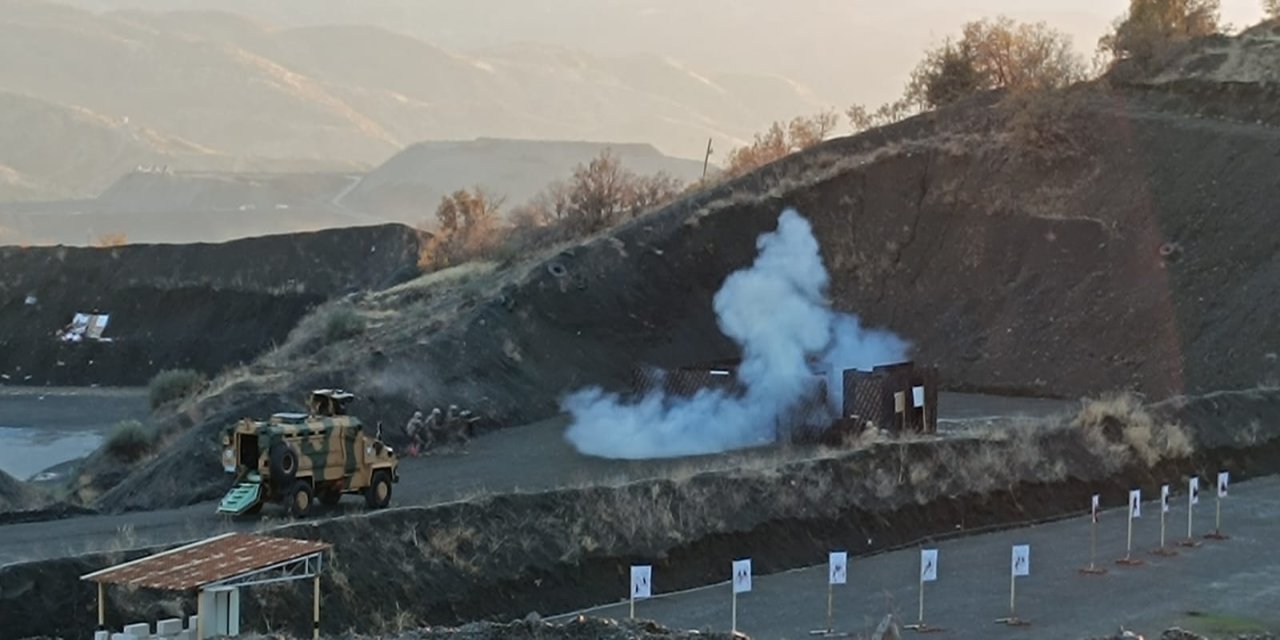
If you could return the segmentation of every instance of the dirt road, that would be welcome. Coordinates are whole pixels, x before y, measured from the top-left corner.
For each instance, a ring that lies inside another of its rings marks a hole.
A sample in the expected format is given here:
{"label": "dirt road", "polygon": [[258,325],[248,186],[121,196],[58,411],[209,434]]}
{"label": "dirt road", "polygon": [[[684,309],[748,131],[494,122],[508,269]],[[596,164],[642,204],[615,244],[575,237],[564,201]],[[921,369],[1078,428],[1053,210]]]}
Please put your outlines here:
{"label": "dirt road", "polygon": [[[484,492],[531,491],[566,485],[612,483],[664,475],[769,463],[811,455],[811,450],[800,448],[767,448],[721,455],[646,461],[611,460],[582,456],[563,439],[564,418],[501,431],[476,439],[465,452],[406,459],[401,468],[401,481],[394,489],[393,503],[400,505],[440,503]],[[264,509],[262,519],[232,520],[214,515],[214,503],[203,503],[178,509],[83,517],[0,526],[0,564],[62,556],[96,550],[194,539],[225,530],[252,530],[278,524],[284,513],[274,506]],[[940,417],[959,418],[980,416],[1045,415],[1073,407],[1071,402],[942,394],[939,404]],[[343,511],[363,509],[363,500],[350,495],[336,508],[316,514],[321,517]]]}
{"label": "dirt road", "polygon": [[[1206,541],[1197,549],[1180,549],[1177,557],[1161,558],[1148,553],[1159,545],[1159,502],[1145,504],[1134,528],[1134,556],[1147,561],[1143,567],[1117,566],[1114,561],[1125,556],[1127,519],[1124,507],[1104,511],[1099,526],[1098,563],[1109,571],[1104,576],[1081,576],[1077,570],[1088,563],[1089,517],[947,541],[931,546],[939,550],[938,580],[926,586],[926,622],[946,629],[952,638],[1080,638],[1114,632],[1122,625],[1152,638],[1170,626],[1199,627],[1202,632],[1280,628],[1280,587],[1274,578],[1280,571],[1280,556],[1272,552],[1280,529],[1280,478],[1266,478],[1235,485],[1221,508],[1229,541]],[[850,560],[848,584],[835,588],[835,629],[867,633],[890,611],[910,622],[917,621],[919,551],[912,549]],[[739,596],[738,627],[757,640],[809,637],[809,630],[825,628],[827,567],[823,565],[755,579],[752,592]],[[637,615],[676,628],[729,629],[731,600],[729,583],[677,594],[661,595],[662,575],[653,575],[657,598],[637,604]],[[1017,580],[1017,613],[1033,623],[1031,627],[1013,628],[993,623],[1009,613],[1011,545],[1030,544],[1031,575]],[[1186,504],[1184,495],[1172,501],[1168,522],[1170,540],[1186,538]],[[1195,512],[1198,535],[1213,529],[1214,501],[1209,490]],[[627,617],[626,604],[591,609],[592,615]]]}

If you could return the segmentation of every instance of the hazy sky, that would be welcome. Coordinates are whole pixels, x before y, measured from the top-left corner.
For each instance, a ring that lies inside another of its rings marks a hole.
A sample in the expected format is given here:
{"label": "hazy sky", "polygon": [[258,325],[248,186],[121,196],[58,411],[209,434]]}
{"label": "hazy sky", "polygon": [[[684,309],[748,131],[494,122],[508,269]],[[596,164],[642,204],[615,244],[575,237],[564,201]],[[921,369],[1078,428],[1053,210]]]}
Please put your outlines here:
{"label": "hazy sky", "polygon": [[[555,44],[606,55],[642,53],[665,55],[688,62],[696,68],[738,72],[782,74],[813,87],[819,96],[841,106],[856,101],[875,104],[895,98],[924,48],[954,33],[966,21],[1003,14],[1022,21],[1044,21],[1072,36],[1077,48],[1091,58],[1097,39],[1126,8],[1127,0],[620,0],[70,0],[75,5],[97,9],[140,7],[159,10],[187,8],[225,9],[284,26],[342,23],[372,24],[409,33],[450,49],[465,51],[522,42]],[[1239,27],[1254,24],[1262,18],[1261,0],[1221,0],[1223,22]]]}

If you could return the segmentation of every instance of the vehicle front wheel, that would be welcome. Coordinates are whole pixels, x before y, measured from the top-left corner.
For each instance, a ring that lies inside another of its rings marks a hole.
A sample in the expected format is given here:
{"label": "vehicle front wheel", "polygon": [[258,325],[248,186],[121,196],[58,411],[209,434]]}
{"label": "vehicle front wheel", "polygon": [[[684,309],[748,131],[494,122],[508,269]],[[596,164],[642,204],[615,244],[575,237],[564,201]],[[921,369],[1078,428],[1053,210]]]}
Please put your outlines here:
{"label": "vehicle front wheel", "polygon": [[297,481],[289,492],[287,500],[288,511],[291,516],[301,518],[308,516],[311,513],[314,501],[314,492],[310,484],[305,481]]}
{"label": "vehicle front wheel", "polygon": [[365,496],[367,505],[371,508],[377,509],[384,508],[389,504],[392,491],[390,474],[385,470],[376,470],[372,476],[370,486],[365,489]]}

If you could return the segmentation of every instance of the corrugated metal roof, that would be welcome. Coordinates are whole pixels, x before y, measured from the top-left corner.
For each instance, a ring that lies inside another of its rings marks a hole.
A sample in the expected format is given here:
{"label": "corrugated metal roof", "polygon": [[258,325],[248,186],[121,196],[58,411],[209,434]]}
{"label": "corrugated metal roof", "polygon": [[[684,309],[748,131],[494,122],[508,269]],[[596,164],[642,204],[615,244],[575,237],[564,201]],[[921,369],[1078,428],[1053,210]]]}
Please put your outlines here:
{"label": "corrugated metal roof", "polygon": [[238,533],[230,533],[83,575],[82,579],[100,583],[126,585],[174,591],[187,591],[321,552],[331,547],[329,543]]}

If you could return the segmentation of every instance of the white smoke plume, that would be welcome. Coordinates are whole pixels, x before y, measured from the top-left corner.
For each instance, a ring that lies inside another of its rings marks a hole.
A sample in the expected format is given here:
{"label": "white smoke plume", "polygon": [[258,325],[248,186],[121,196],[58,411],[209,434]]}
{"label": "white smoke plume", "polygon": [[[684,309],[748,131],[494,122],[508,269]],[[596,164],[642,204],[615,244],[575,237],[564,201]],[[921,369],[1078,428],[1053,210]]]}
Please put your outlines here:
{"label": "white smoke plume", "polygon": [[813,392],[818,380],[807,359],[817,356],[833,377],[827,382],[838,407],[841,371],[904,360],[909,345],[892,333],[863,329],[856,316],[833,311],[824,295],[829,281],[810,223],[792,208],[780,215],[777,229],[757,238],[758,255],[750,267],[731,273],[713,299],[720,329],[740,346],[743,358],[737,376],[743,390],[739,393],[707,388],[690,397],[669,397],[657,389],[638,399],[627,400],[596,387],[578,391],[565,398],[563,406],[573,417],[565,436],[582,453],[611,458],[644,459],[713,453],[773,442],[778,421]]}

